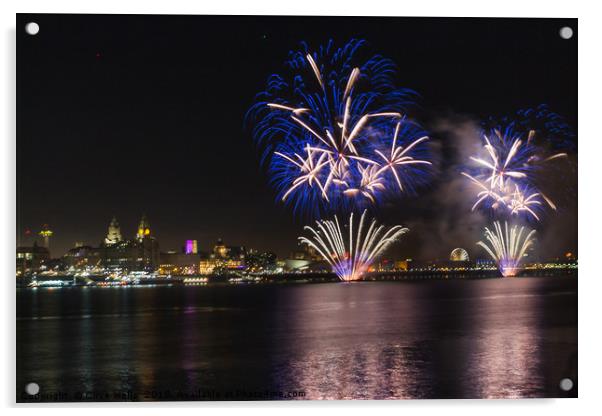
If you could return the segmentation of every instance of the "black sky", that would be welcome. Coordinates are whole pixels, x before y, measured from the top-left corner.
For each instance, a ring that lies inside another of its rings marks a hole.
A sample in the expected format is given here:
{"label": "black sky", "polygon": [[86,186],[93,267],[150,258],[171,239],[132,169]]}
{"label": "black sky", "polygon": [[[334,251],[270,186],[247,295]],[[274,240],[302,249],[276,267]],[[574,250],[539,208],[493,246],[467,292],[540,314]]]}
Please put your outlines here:
{"label": "black sky", "polygon": [[[476,120],[546,103],[576,129],[577,107],[577,39],[563,40],[557,35],[560,27],[570,25],[577,33],[576,19],[487,19],[165,16],[59,15],[19,15],[17,21],[18,240],[27,228],[36,231],[46,222],[53,229],[52,254],[57,257],[79,240],[96,246],[102,239],[113,214],[119,219],[125,237],[133,236],[141,214],[146,213],[163,250],[181,248],[185,239],[197,239],[204,251],[220,236],[230,245],[244,245],[285,255],[295,246],[302,224],[277,202],[258,166],[260,162],[248,131],[243,128],[243,118],[256,93],[264,87],[267,75],[281,70],[288,52],[304,40],[315,46],[333,38],[338,45],[352,38],[366,38],[372,51],[394,59],[399,68],[398,84],[420,92],[423,121],[434,131],[440,114]],[[421,236],[422,229],[442,221],[436,212],[419,209],[437,190],[435,185],[416,198],[403,201],[394,214],[382,219],[416,225],[398,250],[408,256],[443,256],[453,248],[443,244],[425,251],[430,242]],[[554,253],[576,248],[576,201],[542,224],[543,231],[554,230]],[[471,213],[451,209],[444,221],[460,225]],[[29,20],[40,24],[40,34],[30,37],[22,29]],[[465,233],[465,240],[448,243],[474,245],[473,233]],[[444,147],[451,136],[432,137]]]}

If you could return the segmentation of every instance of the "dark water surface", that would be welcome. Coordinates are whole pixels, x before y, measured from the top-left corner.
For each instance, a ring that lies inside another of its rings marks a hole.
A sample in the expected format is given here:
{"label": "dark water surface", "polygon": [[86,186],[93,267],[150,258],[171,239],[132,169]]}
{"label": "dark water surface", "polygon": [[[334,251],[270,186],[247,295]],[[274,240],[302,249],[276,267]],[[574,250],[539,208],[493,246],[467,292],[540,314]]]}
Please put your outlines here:
{"label": "dark water surface", "polygon": [[568,394],[560,390],[558,381],[567,376],[577,381],[577,279],[573,277],[392,282],[259,285],[36,289],[17,289],[17,401],[27,400],[23,390],[28,381],[40,384],[40,400],[98,400],[277,399],[282,398],[331,399],[563,397],[576,395],[576,387]]}

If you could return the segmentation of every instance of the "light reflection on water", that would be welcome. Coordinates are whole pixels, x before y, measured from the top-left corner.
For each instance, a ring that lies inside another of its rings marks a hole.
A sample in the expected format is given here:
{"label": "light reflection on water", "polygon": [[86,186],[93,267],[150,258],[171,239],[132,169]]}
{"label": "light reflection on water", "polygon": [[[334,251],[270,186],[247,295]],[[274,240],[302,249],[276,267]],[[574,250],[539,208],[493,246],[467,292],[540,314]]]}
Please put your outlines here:
{"label": "light reflection on water", "polygon": [[[542,327],[538,319],[543,307],[542,297],[517,295],[508,297],[498,296],[483,297],[478,300],[479,308],[482,312],[477,322],[478,336],[468,373],[469,377],[478,381],[475,385],[477,396],[487,398],[515,398],[537,396],[544,392],[545,381],[542,373],[540,352]],[[533,284],[530,280],[524,285]]]}
{"label": "light reflection on water", "polygon": [[137,399],[173,399],[159,393],[206,391],[222,392],[303,391],[306,399],[359,399],[559,397],[558,382],[563,376],[576,378],[576,278],[533,278],[450,281],[332,284],[178,287],[157,287],[152,289],[80,290],[76,288],[50,292],[18,290],[17,349],[17,388],[35,379],[45,391],[132,391],[138,393]]}
{"label": "light reflection on water", "polygon": [[[381,299],[373,297],[371,284],[356,283],[344,285],[337,285],[335,289],[325,288],[321,291],[298,291],[288,302],[287,311],[291,317],[282,322],[291,334],[291,345],[284,345],[283,349],[294,352],[285,356],[285,363],[279,373],[275,374],[276,379],[282,378],[285,384],[296,383],[304,388],[308,399],[405,398],[416,397],[417,390],[411,385],[419,379],[420,358],[412,355],[412,340],[415,336],[415,302],[413,298],[401,299],[388,297]],[[398,318],[391,320],[392,315]]]}

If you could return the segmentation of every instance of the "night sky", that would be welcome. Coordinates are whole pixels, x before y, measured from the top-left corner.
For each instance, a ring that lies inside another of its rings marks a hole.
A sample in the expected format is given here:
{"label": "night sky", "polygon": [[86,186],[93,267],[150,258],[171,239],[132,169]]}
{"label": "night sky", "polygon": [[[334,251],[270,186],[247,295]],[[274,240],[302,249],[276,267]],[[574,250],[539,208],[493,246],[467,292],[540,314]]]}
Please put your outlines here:
{"label": "night sky", "polygon": [[[293,248],[304,224],[277,201],[259,164],[259,153],[243,123],[244,115],[269,74],[281,71],[288,52],[304,40],[314,47],[333,38],[338,46],[354,37],[368,40],[371,51],[393,59],[399,67],[398,84],[421,93],[419,118],[432,133],[432,144],[441,150],[440,171],[453,173],[455,161],[447,158],[462,127],[490,115],[502,115],[543,103],[564,117],[577,132],[577,40],[561,40],[557,31],[568,24],[577,32],[577,19],[479,19],[163,16],[17,15],[17,50],[18,242],[23,243],[26,228],[36,232],[46,223],[56,233],[51,243],[53,256],[60,256],[77,241],[97,246],[104,237],[113,214],[118,218],[124,238],[133,238],[140,217],[145,212],[162,250],[180,249],[186,239],[198,239],[200,249],[207,252],[219,236],[229,245],[242,245],[287,256]],[[404,199],[378,216],[381,222],[407,224],[412,231],[392,250],[397,256],[423,258],[446,257],[455,246],[464,246],[472,256],[478,253],[474,244],[481,232],[482,218],[469,212],[465,204],[472,196],[455,187],[455,179],[438,178],[415,197]],[[538,226],[540,254],[551,258],[576,248],[576,173],[557,213],[550,213]],[[22,29],[29,20],[40,24],[40,34],[30,37]]]}

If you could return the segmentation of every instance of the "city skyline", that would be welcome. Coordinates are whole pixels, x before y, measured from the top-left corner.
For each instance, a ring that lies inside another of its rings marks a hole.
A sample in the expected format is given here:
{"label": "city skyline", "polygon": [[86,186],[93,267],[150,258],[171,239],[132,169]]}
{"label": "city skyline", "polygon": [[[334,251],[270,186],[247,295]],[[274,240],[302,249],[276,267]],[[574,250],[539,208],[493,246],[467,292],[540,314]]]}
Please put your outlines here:
{"label": "city skyline", "polygon": [[[35,38],[19,33],[19,41],[28,43],[18,57],[21,93],[18,106],[18,241],[27,229],[36,230],[46,223],[53,229],[53,256],[68,250],[76,240],[94,244],[114,214],[124,226],[134,228],[142,212],[148,215],[165,248],[178,248],[184,236],[202,241],[228,240],[267,250],[277,248],[282,256],[297,246],[297,238],[308,221],[292,217],[290,209],[276,203],[277,197],[264,170],[259,167],[260,154],[242,121],[267,73],[282,69],[282,58],[303,39],[315,46],[325,42],[324,29],[341,20],[337,18],[307,18],[278,18],[234,19],[238,24],[224,34],[221,17],[185,17],[177,24],[166,22],[154,27],[154,17],[131,17],[143,33],[170,33],[171,42],[148,42],[129,31],[129,20],[119,16],[83,16],[78,21],[61,16],[62,31],[46,31]],[[471,206],[460,200],[459,153],[465,136],[473,134],[479,119],[546,103],[576,128],[576,84],[573,66],[557,57],[576,52],[574,43],[552,36],[541,39],[537,33],[555,33],[562,19],[527,19],[513,22],[495,21],[510,34],[502,39],[486,30],[491,20],[455,19],[396,20],[362,19],[361,34],[350,17],[337,35],[341,41],[361,35],[375,52],[389,56],[400,63],[398,82],[421,93],[416,116],[428,130],[438,175],[414,196],[407,196],[396,205],[379,207],[378,215],[383,223],[404,225],[411,230],[391,250],[416,258],[443,258],[452,244],[474,251],[486,221],[467,214]],[[565,172],[573,186],[559,202],[559,210],[538,229],[538,245],[554,256],[577,251],[576,222],[576,172]],[[404,43],[402,47],[390,39],[412,35],[421,39],[433,48],[427,56],[421,53],[421,44]],[[486,66],[476,58],[495,41],[496,49]],[[515,48],[515,33],[534,33],[520,40],[531,54],[526,55]],[[199,41],[216,35],[222,36],[219,46]],[[41,63],[51,71],[42,77],[35,69]],[[111,35],[98,28],[111,20]],[[208,56],[216,65],[204,65]]]}
{"label": "city skyline", "polygon": [[[96,241],[87,241],[77,240],[62,253],[54,253],[52,247],[52,238],[44,240],[43,231],[37,232],[28,229],[28,235],[17,243],[17,247],[27,248],[33,246],[48,248],[51,258],[58,259],[67,255],[70,251],[84,247],[94,247],[110,246],[120,242],[139,239],[145,235],[141,228],[143,221],[148,226],[146,234],[159,242],[160,238],[155,231],[155,227],[150,225],[150,221],[145,214],[142,214],[137,226],[132,227],[132,232],[124,231],[116,216],[112,217],[105,228],[103,236]],[[265,250],[250,246],[243,241],[230,241],[219,236],[212,240],[200,240],[194,236],[181,236],[179,245],[166,247],[158,244],[159,251],[164,254],[193,254],[208,255],[212,253],[217,245],[228,243],[228,246],[239,247],[251,252],[275,253],[278,259],[294,259],[294,254],[306,250],[305,245],[299,242],[289,251],[279,255],[276,250],[269,248]],[[450,246],[448,251],[443,256],[430,258],[415,258],[402,254],[397,250],[393,253],[389,250],[385,250],[379,260],[415,260],[429,262],[445,261],[449,259],[460,262],[465,254],[469,260],[492,261],[485,250],[476,248],[456,246]],[[566,248],[559,255],[546,257],[532,256],[538,260],[549,261],[557,260],[561,261],[565,260],[576,261],[577,253]],[[44,224],[44,229],[48,231],[48,225]],[[53,237],[54,231],[50,231],[50,235]],[[116,235],[120,236],[116,239],[111,238]]]}

